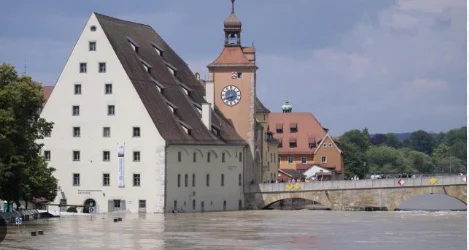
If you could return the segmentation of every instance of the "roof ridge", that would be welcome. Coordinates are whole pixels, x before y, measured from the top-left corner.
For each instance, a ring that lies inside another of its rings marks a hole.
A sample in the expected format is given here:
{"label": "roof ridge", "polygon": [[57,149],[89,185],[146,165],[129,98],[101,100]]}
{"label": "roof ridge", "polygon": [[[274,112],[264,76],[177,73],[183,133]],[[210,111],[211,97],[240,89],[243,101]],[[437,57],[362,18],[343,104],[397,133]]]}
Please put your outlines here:
{"label": "roof ridge", "polygon": [[150,27],[152,27],[146,24],[130,21],[122,19],[117,18],[110,16],[95,12],[92,13],[94,14],[98,17],[104,18],[110,21],[119,22],[129,24],[143,26]]}

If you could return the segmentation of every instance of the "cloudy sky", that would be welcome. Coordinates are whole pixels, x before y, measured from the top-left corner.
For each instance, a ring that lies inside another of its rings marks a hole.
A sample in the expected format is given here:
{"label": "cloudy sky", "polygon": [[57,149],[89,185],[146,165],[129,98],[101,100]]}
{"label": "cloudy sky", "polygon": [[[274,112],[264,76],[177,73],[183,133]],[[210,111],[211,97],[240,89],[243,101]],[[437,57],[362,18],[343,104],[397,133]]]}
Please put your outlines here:
{"label": "cloudy sky", "polygon": [[[242,43],[247,46],[254,43],[257,51],[258,67],[258,96],[271,111],[278,112],[285,99],[289,98],[295,111],[312,112],[333,135],[338,135],[350,129],[367,127],[371,133],[390,132],[407,132],[419,129],[438,132],[466,125],[466,0],[326,0],[236,0],[236,13],[243,23]],[[10,1],[3,3],[0,12],[0,60],[15,65],[20,73],[25,72],[45,85],[54,85],[91,12],[96,12],[151,25],[195,71],[205,75],[206,65],[217,57],[223,46],[223,20],[230,14],[230,0],[95,1],[91,0],[71,1],[52,0],[48,1]]]}

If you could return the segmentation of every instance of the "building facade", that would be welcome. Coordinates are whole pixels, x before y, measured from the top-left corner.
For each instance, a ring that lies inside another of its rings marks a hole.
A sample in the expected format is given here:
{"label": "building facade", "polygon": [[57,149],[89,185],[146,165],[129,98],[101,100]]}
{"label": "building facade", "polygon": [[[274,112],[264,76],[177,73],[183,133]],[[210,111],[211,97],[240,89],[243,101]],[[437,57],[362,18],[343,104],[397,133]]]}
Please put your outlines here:
{"label": "building facade", "polygon": [[238,210],[244,207],[244,186],[265,181],[273,181],[278,171],[278,143],[267,129],[267,121],[270,111],[264,107],[255,94],[256,65],[254,47],[240,47],[241,26],[235,21],[233,0],[231,14],[225,22],[226,39],[231,38],[234,32],[238,39],[235,44],[226,43],[224,51],[216,61],[208,66],[210,71],[209,79],[202,81],[157,33],[148,25],[126,21],[96,13],[91,15],[71,53],[55,86],[44,88],[45,104],[40,116],[55,124],[53,130],[39,142],[44,144],[43,153],[50,166],[56,168],[55,176],[59,179],[59,193],[54,203],[66,206],[90,206],[100,213],[125,210],[132,212],[211,211]]}
{"label": "building facade", "polygon": [[57,169],[55,174],[59,181],[60,189],[55,204],[80,205],[93,206],[99,212],[126,210],[133,212],[167,212],[175,210],[194,211],[217,211],[238,209],[243,206],[243,193],[242,182],[248,151],[247,143],[218,109],[214,108],[210,91],[204,88],[189,69],[186,64],[151,27],[93,13],[89,19],[41,113],[41,117],[54,123],[53,131],[42,140],[44,156],[51,166]]}
{"label": "building facade", "polygon": [[230,120],[238,133],[249,144],[249,153],[246,157],[247,166],[254,166],[254,168],[250,168],[245,169],[245,183],[253,183],[274,182],[278,173],[278,141],[274,139],[268,128],[268,119],[270,112],[262,103],[258,98],[256,94],[257,78],[256,52],[254,47],[244,47],[241,42],[242,26],[242,22],[236,17],[234,7],[234,1],[232,1],[232,7],[230,15],[224,22],[224,46],[218,57],[211,63],[207,66],[209,73],[206,86],[213,86],[215,95],[214,105],[219,108],[226,118]]}
{"label": "building facade", "polygon": [[301,112],[292,112],[292,107],[287,101],[282,107],[282,112],[277,112],[269,114],[269,126],[270,132],[274,134],[274,138],[280,141],[278,162],[280,162],[280,169],[294,169],[301,173],[305,171],[314,165],[330,170],[332,179],[340,180],[344,178],[343,154],[328,132],[311,113]]}

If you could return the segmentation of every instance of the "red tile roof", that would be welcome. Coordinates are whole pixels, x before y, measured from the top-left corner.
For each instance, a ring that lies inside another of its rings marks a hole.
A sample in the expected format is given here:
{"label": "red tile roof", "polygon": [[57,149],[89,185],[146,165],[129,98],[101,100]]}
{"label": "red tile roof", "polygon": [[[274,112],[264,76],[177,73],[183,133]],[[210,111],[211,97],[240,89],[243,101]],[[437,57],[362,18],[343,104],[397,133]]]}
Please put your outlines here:
{"label": "red tile roof", "polygon": [[47,103],[48,100],[54,88],[54,86],[43,86],[42,91],[44,102],[44,104]]}
{"label": "red tile roof", "polygon": [[255,64],[249,61],[246,57],[244,53],[242,48],[238,46],[233,46],[235,47],[225,47],[221,53],[215,61],[208,65],[209,69],[210,67],[223,66],[255,66]]}
{"label": "red tile roof", "polygon": [[[279,150],[279,154],[314,154],[315,146],[310,149],[310,143],[318,144],[323,139],[326,134],[326,132],[319,122],[311,113],[301,112],[294,112],[290,113],[269,113],[269,130],[274,133],[274,137],[282,142],[282,146]],[[296,141],[296,147],[290,147],[290,141]],[[276,131],[280,128],[284,129],[282,133]],[[290,128],[294,128],[291,133]],[[296,132],[294,132],[296,127]]]}

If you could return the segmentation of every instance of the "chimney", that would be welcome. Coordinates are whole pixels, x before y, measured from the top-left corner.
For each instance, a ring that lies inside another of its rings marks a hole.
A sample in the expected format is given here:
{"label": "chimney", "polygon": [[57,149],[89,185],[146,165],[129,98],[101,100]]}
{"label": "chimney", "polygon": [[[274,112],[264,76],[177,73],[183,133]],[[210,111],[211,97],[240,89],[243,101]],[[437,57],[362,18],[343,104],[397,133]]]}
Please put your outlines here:
{"label": "chimney", "polygon": [[214,108],[214,84],[213,80],[209,79],[205,82],[205,98],[206,102],[210,104],[212,111]]}
{"label": "chimney", "polygon": [[207,129],[211,130],[211,123],[212,125],[211,119],[212,111],[211,106],[213,106],[209,103],[202,103],[202,121],[207,128]]}

